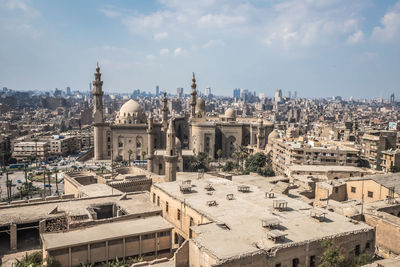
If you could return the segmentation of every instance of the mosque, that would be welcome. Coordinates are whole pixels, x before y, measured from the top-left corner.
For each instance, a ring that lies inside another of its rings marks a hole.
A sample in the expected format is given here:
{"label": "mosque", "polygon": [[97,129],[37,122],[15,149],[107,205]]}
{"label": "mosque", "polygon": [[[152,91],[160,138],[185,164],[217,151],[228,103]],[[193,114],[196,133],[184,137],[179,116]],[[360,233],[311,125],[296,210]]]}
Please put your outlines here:
{"label": "mosque", "polygon": [[[103,95],[101,75],[99,66],[97,66],[93,83],[94,108],[93,113],[94,141],[94,160],[101,160],[119,159],[126,160],[147,160],[147,171],[166,176],[167,180],[175,180],[175,170],[183,170],[183,156],[195,155],[201,152],[205,153],[212,159],[217,158],[217,151],[221,149],[223,158],[231,158],[235,149],[240,146],[249,146],[256,150],[264,150],[268,141],[267,137],[273,131],[273,123],[264,123],[261,118],[254,122],[242,122],[236,121],[236,113],[234,109],[228,108],[223,115],[217,118],[206,117],[204,98],[197,98],[196,81],[194,74],[191,82],[190,111],[189,116],[183,116],[171,117],[168,121],[168,106],[165,92],[162,101],[162,113],[161,120],[156,120],[151,112],[147,115],[141,106],[135,101],[131,99],[122,105],[113,122],[105,122],[103,114]],[[189,144],[187,148],[181,146],[185,143]],[[185,129],[188,129],[188,134],[184,134]]]}

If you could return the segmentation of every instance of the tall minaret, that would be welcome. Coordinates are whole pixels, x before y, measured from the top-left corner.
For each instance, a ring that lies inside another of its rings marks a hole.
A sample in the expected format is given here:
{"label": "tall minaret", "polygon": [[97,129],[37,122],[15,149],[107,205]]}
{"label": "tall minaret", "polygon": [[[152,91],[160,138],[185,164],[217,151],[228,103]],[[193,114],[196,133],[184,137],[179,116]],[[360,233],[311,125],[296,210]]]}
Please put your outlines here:
{"label": "tall minaret", "polygon": [[166,131],[167,128],[168,122],[168,107],[166,94],[168,93],[164,92],[163,94],[162,103],[162,123],[163,127]]}
{"label": "tall minaret", "polygon": [[263,120],[260,118],[259,117],[257,129],[257,149],[263,149],[265,136],[264,133]]}
{"label": "tall minaret", "polygon": [[147,165],[147,169],[149,172],[153,172],[153,167],[154,149],[153,130],[153,117],[151,112],[148,118],[148,126],[147,130],[148,138],[148,146]]}
{"label": "tall minaret", "polygon": [[177,162],[178,157],[176,153],[175,133],[174,124],[174,120],[175,119],[171,118],[168,129],[167,133],[166,148],[166,154],[164,155],[165,167],[165,174],[166,180],[167,182],[174,181],[176,180],[176,176]]}
{"label": "tall minaret", "polygon": [[103,106],[103,93],[102,89],[103,81],[101,81],[101,77],[100,68],[97,63],[96,72],[94,73],[95,79],[93,82],[93,88],[92,93],[94,97],[93,115],[94,137],[94,160],[100,160],[104,158],[104,129]]}
{"label": "tall minaret", "polygon": [[197,93],[196,88],[197,87],[196,82],[195,75],[193,71],[193,74],[191,86],[192,90],[190,94],[191,95],[190,102],[190,117],[193,118],[194,118],[195,114],[196,98]]}

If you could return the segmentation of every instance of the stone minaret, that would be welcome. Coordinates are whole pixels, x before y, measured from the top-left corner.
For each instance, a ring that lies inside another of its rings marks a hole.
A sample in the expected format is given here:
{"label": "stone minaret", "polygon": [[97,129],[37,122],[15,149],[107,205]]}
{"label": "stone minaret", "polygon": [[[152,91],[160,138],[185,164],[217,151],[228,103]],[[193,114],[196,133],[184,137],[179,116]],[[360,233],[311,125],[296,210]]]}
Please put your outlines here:
{"label": "stone minaret", "polygon": [[97,63],[96,71],[94,75],[95,79],[93,82],[93,88],[92,93],[94,97],[93,115],[94,137],[94,160],[100,160],[104,158],[104,130],[103,105],[103,93],[102,89],[103,81],[101,81],[101,77],[100,68]]}
{"label": "stone minaret", "polygon": [[168,93],[164,92],[163,94],[162,103],[162,123],[164,130],[166,130],[168,126],[168,106],[166,94]]}
{"label": "stone minaret", "polygon": [[149,172],[153,172],[153,167],[154,149],[153,130],[153,117],[151,112],[148,118],[148,126],[147,130],[148,138],[148,146],[147,165],[147,169]]}
{"label": "stone minaret", "polygon": [[257,149],[263,149],[265,136],[264,132],[263,121],[260,117],[258,121],[257,132]]}
{"label": "stone minaret", "polygon": [[192,90],[190,94],[191,95],[190,102],[190,117],[193,118],[195,117],[195,113],[196,113],[195,109],[196,103],[196,98],[197,94],[196,87],[197,87],[196,82],[195,75],[193,72],[193,76],[191,86]]}
{"label": "stone minaret", "polygon": [[165,174],[166,180],[167,182],[174,181],[176,180],[176,176],[177,162],[178,157],[176,153],[175,132],[174,126],[174,122],[173,118],[171,118],[168,129],[167,133],[166,144],[167,142],[166,149],[166,154],[164,155],[165,167]]}

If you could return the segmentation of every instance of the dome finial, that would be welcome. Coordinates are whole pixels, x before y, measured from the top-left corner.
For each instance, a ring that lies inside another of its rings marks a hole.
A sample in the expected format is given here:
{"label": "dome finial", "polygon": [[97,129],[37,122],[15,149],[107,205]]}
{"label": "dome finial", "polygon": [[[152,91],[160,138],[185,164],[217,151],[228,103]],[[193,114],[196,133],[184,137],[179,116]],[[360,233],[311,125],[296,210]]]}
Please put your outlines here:
{"label": "dome finial", "polygon": [[99,72],[100,70],[99,64],[97,60],[96,68],[96,72]]}

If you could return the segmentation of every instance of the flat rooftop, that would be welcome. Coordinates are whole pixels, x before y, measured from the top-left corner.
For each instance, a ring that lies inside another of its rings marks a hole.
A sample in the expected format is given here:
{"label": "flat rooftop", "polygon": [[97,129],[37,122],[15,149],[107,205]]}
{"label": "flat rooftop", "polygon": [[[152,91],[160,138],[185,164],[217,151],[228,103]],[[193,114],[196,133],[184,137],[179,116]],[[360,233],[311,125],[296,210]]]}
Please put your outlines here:
{"label": "flat rooftop", "polygon": [[51,250],[70,247],[84,244],[93,243],[130,236],[155,232],[173,229],[174,226],[160,216],[153,216],[144,218],[111,223],[101,224],[83,229],[60,233],[47,233],[41,234],[43,245],[47,250]]}
{"label": "flat rooftop", "polygon": [[349,166],[345,166],[325,165],[290,165],[292,166],[288,166],[288,170],[291,171],[299,171],[306,172],[304,171],[313,172],[327,172],[331,171],[338,172],[368,172],[368,171],[358,167]]}
{"label": "flat rooftop", "polygon": [[[245,184],[244,177],[238,178],[239,182],[231,181],[221,178],[206,176],[202,179],[192,179],[193,192],[185,194],[181,192],[179,187],[181,181],[166,183],[157,183],[153,185],[163,191],[212,220],[213,223],[192,227],[195,234],[193,241],[200,247],[208,251],[217,259],[223,260],[249,253],[261,252],[272,248],[304,241],[322,238],[335,235],[348,234],[348,232],[369,231],[374,228],[362,223],[354,223],[344,216],[326,210],[326,219],[323,223],[311,218],[310,213],[313,207],[299,200],[275,193],[275,198],[265,198],[265,192],[270,190],[274,185],[268,186],[268,178],[253,176],[249,177],[252,182]],[[280,220],[283,231],[286,236],[281,243],[277,243],[267,238],[267,229],[262,227],[262,220],[266,218]],[[277,211],[272,207],[275,200],[286,201],[288,207],[287,211]],[[245,185],[249,186],[249,193],[238,192],[238,186]],[[210,183],[215,190],[209,192],[204,188]],[[217,206],[207,206],[206,201],[216,201]],[[233,200],[228,200],[226,194],[234,194]]]}
{"label": "flat rooftop", "polygon": [[[95,206],[111,204],[116,204],[128,214],[138,214],[156,212],[161,212],[160,208],[151,203],[148,192],[141,192],[137,193],[128,194],[126,200],[119,200],[121,195],[102,197],[73,199],[69,200],[45,201],[36,203],[32,203],[20,205],[13,205],[0,207],[0,225],[8,225],[11,223],[23,223],[34,222],[45,219],[54,217],[58,217],[64,213],[66,216],[78,216],[87,215],[90,221],[93,218],[87,208]],[[48,214],[56,208],[59,211],[55,214]]]}
{"label": "flat rooftop", "polygon": [[99,184],[94,184],[86,185],[79,187],[79,191],[88,197],[96,197],[114,195],[121,195],[124,193],[106,184],[101,184],[97,183]]}

